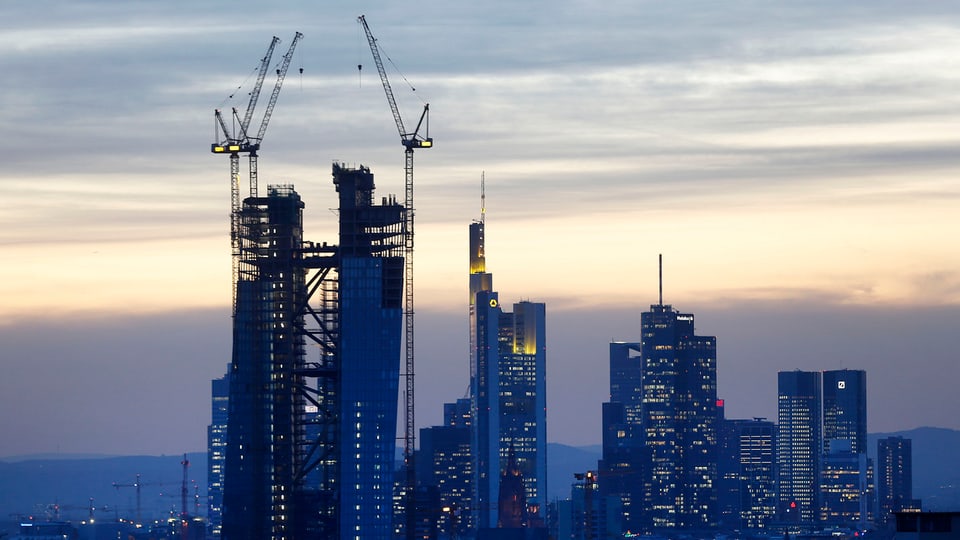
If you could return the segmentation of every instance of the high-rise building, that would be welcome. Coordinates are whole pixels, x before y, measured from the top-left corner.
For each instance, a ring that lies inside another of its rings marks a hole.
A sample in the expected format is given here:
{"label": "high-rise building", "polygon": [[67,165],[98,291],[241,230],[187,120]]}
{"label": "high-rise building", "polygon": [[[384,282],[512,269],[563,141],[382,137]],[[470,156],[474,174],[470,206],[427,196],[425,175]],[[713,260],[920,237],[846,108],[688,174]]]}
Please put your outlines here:
{"label": "high-rise building", "polygon": [[511,447],[515,453],[517,466],[522,474],[528,510],[540,517],[546,506],[546,378],[545,304],[524,301],[514,304],[512,312],[503,311],[498,294],[492,287],[492,275],[486,272],[484,245],[484,219],[470,224],[470,390],[472,413],[472,443],[475,450],[474,473],[475,498],[474,521],[479,529],[494,528],[497,523],[500,474],[507,468]]}
{"label": "high-rise building", "polygon": [[822,432],[821,407],[821,372],[784,371],[778,373],[778,414],[777,437],[778,509],[782,521],[809,524],[814,523],[818,516],[818,504]]}
{"label": "high-rise building", "polygon": [[493,528],[496,524],[497,514],[496,502],[499,491],[500,412],[499,407],[499,346],[498,339],[500,310],[498,294],[492,291],[479,291],[475,298],[475,328],[477,343],[475,350],[476,370],[471,378],[471,395],[473,402],[474,429],[472,439],[475,452],[474,470],[476,491],[475,522],[478,528]]}
{"label": "high-rise building", "polygon": [[823,434],[820,482],[820,523],[827,526],[840,526],[864,529],[873,518],[872,463],[866,456],[867,426],[866,372],[862,370],[827,370],[822,373],[823,388],[822,393]]}
{"label": "high-rise building", "polygon": [[893,513],[910,508],[919,508],[919,501],[913,500],[912,489],[912,440],[901,437],[889,437],[878,440],[877,463],[877,486],[879,513],[876,520],[882,524],[890,523],[893,518]]}
{"label": "high-rise building", "polygon": [[473,458],[471,450],[471,427],[469,421],[469,400],[463,399],[444,405],[445,417],[444,425],[420,429],[420,447],[416,456],[418,485],[438,488],[439,508],[446,510],[438,516],[438,529],[441,536],[450,537],[460,537],[464,531],[473,530],[473,525],[471,511],[474,507],[473,498]]}
{"label": "high-rise building", "polygon": [[823,455],[821,465],[819,505],[820,503],[819,521],[822,526],[847,528],[855,530],[865,530],[872,519],[872,494],[869,465],[866,453],[858,453],[838,448],[842,444],[849,445],[849,441],[842,439],[834,439],[833,452]]}
{"label": "high-rise building", "polygon": [[598,483],[600,495],[606,499],[613,498],[619,501],[621,522],[620,531],[641,531],[649,524],[642,520],[643,487],[649,484],[649,479],[645,480],[643,474],[648,468],[648,452],[643,442],[643,433],[641,423],[642,396],[641,377],[641,343],[613,342],[609,347],[610,383],[610,402],[602,404],[602,458],[598,464]]}
{"label": "high-rise building", "polygon": [[776,515],[775,454],[775,425],[771,422],[761,419],[745,420],[722,420],[719,441],[718,473],[720,524],[726,530],[755,531],[767,528]]}
{"label": "high-rise building", "polygon": [[823,452],[828,455],[833,451],[831,447],[834,441],[849,441],[849,448],[844,444],[844,451],[856,453],[866,453],[867,425],[866,373],[862,370],[844,370],[823,371]]}
{"label": "high-rise building", "polygon": [[609,346],[609,369],[610,401],[624,405],[625,420],[626,424],[639,426],[641,422],[641,412],[643,399],[642,384],[642,363],[641,359],[642,347],[640,342],[611,342]]}
{"label": "high-rise building", "polygon": [[297,330],[300,316],[295,307],[305,300],[304,272],[298,265],[302,243],[302,201],[291,186],[269,186],[267,197],[252,197],[245,200],[239,216],[239,243],[240,253],[233,335],[233,352],[229,375],[229,405],[224,483],[223,536],[232,540],[247,538],[290,538],[299,516],[294,497],[301,492],[297,474],[301,465],[298,431],[303,404],[296,396],[301,379],[296,369],[301,366],[304,350],[303,336]]}
{"label": "high-rise building", "polygon": [[373,203],[374,177],[367,167],[349,168],[334,164],[333,177],[339,196],[340,240],[339,244],[338,297],[328,308],[335,306],[339,312],[339,340],[338,344],[340,443],[338,458],[339,475],[340,535],[341,539],[387,540],[393,536],[392,509],[403,310],[403,206],[391,198],[384,198],[380,206]]}
{"label": "high-rise building", "polygon": [[228,373],[221,378],[212,380],[211,386],[212,408],[211,423],[208,427],[207,433],[208,437],[207,473],[208,499],[208,526],[214,538],[220,538],[222,530],[224,464],[227,441],[228,407],[229,399],[229,366]]}
{"label": "high-rise building", "polygon": [[717,448],[716,337],[695,335],[693,314],[683,314],[664,304],[660,303],[651,306],[649,311],[641,314],[642,402],[642,437],[649,454],[649,473],[644,475],[650,483],[646,490],[645,510],[654,529],[676,529],[701,530],[715,527],[717,511]]}
{"label": "high-rise building", "polygon": [[515,458],[515,466],[522,476],[528,510],[541,517],[547,503],[546,488],[546,394],[545,361],[546,353],[545,304],[526,301],[513,303],[513,311],[508,313],[501,312],[499,328],[500,356],[499,361],[500,461],[499,472],[507,471],[511,464],[511,453]]}
{"label": "high-rise building", "polygon": [[[404,207],[390,197],[374,205],[374,180],[368,167],[349,168],[333,164],[333,181],[339,194],[339,245],[307,243],[302,239],[302,202],[291,186],[269,186],[267,196],[247,198],[238,219],[239,256],[234,323],[234,348],[230,371],[229,413],[224,484],[223,536],[232,540],[248,538],[297,538],[386,539],[392,536],[392,504],[403,297]],[[312,339],[309,359],[305,339]]]}

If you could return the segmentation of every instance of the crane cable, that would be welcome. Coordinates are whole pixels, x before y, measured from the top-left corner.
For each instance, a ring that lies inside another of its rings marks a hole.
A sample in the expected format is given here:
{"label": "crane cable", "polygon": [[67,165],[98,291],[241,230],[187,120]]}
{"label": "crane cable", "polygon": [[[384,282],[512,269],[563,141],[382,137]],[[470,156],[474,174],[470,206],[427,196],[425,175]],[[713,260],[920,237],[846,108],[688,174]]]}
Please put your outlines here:
{"label": "crane cable", "polygon": [[[422,103],[427,104],[416,92],[416,89],[380,44],[378,39],[374,38],[374,42],[377,48],[380,52],[389,62],[397,73]],[[358,44],[358,78],[362,72],[362,64],[359,60],[361,47]],[[360,31],[362,30],[361,24],[358,18],[358,43],[362,44]]]}

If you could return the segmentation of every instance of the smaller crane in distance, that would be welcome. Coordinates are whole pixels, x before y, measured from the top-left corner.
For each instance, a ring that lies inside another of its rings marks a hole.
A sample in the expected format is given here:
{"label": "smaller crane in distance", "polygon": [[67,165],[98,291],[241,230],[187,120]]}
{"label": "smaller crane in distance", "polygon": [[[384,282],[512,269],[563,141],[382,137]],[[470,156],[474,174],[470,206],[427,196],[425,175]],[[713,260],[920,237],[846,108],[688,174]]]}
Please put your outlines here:
{"label": "smaller crane in distance", "polygon": [[[414,212],[413,196],[414,176],[413,164],[414,150],[418,148],[431,148],[434,140],[429,137],[429,104],[425,104],[418,123],[412,132],[406,130],[384,67],[377,42],[370,29],[364,16],[360,15],[358,19],[364,30],[393,116],[404,148],[405,162],[405,196],[404,200],[405,214],[404,232],[405,256],[404,290],[405,368],[405,411],[404,460],[406,468],[407,510],[406,537],[412,539],[414,535],[414,494],[416,483],[414,464],[414,456],[416,432],[414,413],[415,406],[414,389],[414,301],[413,284]],[[425,129],[424,135],[420,135],[421,126]]]}

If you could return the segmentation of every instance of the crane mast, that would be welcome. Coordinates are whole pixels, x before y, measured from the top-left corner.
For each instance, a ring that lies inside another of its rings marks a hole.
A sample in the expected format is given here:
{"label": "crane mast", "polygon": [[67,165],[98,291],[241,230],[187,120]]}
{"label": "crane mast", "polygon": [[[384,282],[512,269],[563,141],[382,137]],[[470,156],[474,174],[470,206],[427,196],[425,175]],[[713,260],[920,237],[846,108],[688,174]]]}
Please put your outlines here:
{"label": "crane mast", "polygon": [[[415,438],[414,333],[414,296],[413,263],[414,235],[414,181],[414,148],[431,148],[434,142],[429,136],[429,104],[425,104],[416,128],[411,132],[406,131],[382,61],[377,43],[363,15],[357,17],[364,30],[404,149],[405,192],[404,203],[405,211],[404,234],[405,255],[404,290],[405,370],[405,387],[404,400],[405,404],[404,459],[406,470],[406,538],[414,538],[415,502],[414,496],[416,483],[414,463]],[[421,127],[425,128],[425,133],[422,137],[419,133]]]}
{"label": "crane mast", "polygon": [[251,150],[249,154],[250,197],[256,197],[258,193],[258,151],[274,109],[295,49],[303,34],[297,31],[287,51],[282,58],[280,66],[277,70],[277,79],[259,128],[255,138],[251,139]]}
{"label": "crane mast", "polygon": [[258,190],[258,151],[274,108],[295,48],[303,35],[297,32],[277,71],[278,77],[267,108],[255,137],[250,137],[250,125],[274,51],[280,40],[277,36],[273,37],[258,67],[257,78],[250,95],[247,107],[241,119],[236,108],[232,109],[233,128],[228,127],[223,115],[219,109],[215,110],[215,142],[211,144],[211,153],[229,155],[231,196],[231,233],[233,290],[232,313],[235,317],[237,308],[236,285],[239,279],[239,260],[240,252],[239,229],[239,217],[242,199],[240,193],[240,153],[248,153],[249,165],[249,196],[256,197]]}

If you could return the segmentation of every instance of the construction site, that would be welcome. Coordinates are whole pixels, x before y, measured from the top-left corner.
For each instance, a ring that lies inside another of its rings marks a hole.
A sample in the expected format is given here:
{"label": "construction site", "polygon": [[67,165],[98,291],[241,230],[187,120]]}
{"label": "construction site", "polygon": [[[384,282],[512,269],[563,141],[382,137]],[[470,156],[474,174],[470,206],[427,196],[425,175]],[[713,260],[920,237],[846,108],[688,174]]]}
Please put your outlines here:
{"label": "construction site", "polygon": [[[222,471],[222,483],[211,497],[211,534],[227,539],[386,538],[414,534],[414,429],[413,150],[430,147],[429,106],[425,105],[414,130],[408,130],[399,111],[374,37],[363,16],[357,20],[365,32],[401,142],[404,158],[404,199],[391,195],[375,198],[374,172],[364,166],[332,165],[332,184],[338,195],[339,239],[312,242],[302,227],[306,205],[292,184],[259,186],[258,155],[301,33],[295,33],[286,52],[274,66],[273,57],[280,40],[274,37],[264,54],[245,110],[215,111],[215,139],[210,152],[228,156],[231,200],[230,222],[233,277],[233,349],[228,374],[227,419],[221,454],[211,455],[212,467]],[[263,84],[272,65],[277,79],[261,115],[256,110]],[[401,434],[405,469],[398,472],[395,462],[398,430]],[[241,157],[247,157],[246,175],[241,173]]]}

